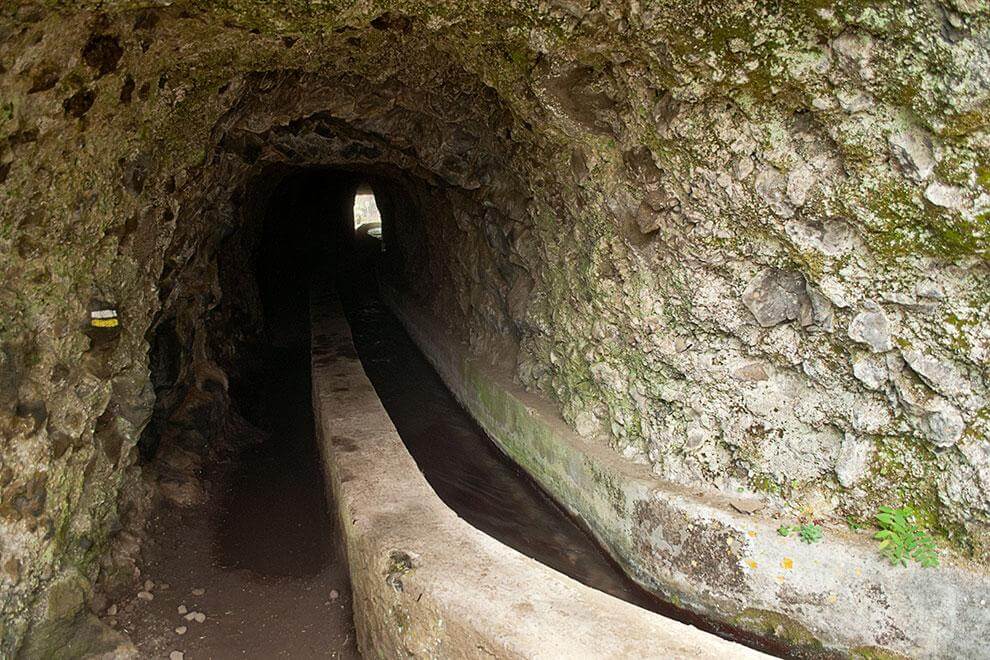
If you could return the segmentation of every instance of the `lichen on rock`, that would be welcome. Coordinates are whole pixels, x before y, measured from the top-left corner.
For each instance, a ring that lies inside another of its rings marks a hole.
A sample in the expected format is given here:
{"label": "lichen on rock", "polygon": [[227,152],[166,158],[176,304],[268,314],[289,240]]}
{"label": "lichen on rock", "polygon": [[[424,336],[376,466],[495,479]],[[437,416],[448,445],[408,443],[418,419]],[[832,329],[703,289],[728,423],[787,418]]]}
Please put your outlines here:
{"label": "lichen on rock", "polygon": [[[520,383],[552,399],[581,436],[646,464],[659,477],[708,492],[759,494],[776,508],[803,497],[827,503],[826,517],[868,516],[880,504],[912,503],[948,548],[984,566],[990,559],[990,470],[987,360],[990,356],[990,137],[990,14],[982,3],[965,0],[720,5],[692,0],[667,3],[367,2],[104,2],[14,3],[0,9],[0,452],[0,654],[13,654],[43,622],[39,602],[71,573],[99,585],[134,568],[113,532],[144,499],[138,442],[150,420],[153,435],[176,410],[175,436],[209,447],[223,424],[232,423],[224,376],[260,322],[249,288],[230,273],[250,252],[257,215],[278,179],[299,168],[352,168],[391,182],[398,209],[431,208],[395,225],[403,261],[392,273],[479,354],[511,367]],[[177,372],[169,382],[152,383],[155,338],[167,326],[175,336]],[[85,329],[92,300],[112,301],[121,312],[120,331],[100,336]]]}

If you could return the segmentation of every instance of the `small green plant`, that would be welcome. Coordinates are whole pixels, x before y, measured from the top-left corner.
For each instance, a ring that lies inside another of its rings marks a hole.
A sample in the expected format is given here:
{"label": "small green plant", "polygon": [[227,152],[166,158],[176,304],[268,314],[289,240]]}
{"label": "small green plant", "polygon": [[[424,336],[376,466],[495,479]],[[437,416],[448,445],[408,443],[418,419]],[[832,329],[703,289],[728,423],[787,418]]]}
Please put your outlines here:
{"label": "small green plant", "polygon": [[933,567],[939,564],[934,541],[925,530],[919,527],[915,521],[915,511],[908,506],[897,509],[883,505],[875,516],[881,528],[874,536],[880,543],[881,552],[895,565],[907,566],[910,558],[925,567]]}
{"label": "small green plant", "polygon": [[817,524],[812,523],[801,525],[798,529],[800,539],[804,542],[810,544],[815,543],[821,540],[823,536],[822,529]]}
{"label": "small green plant", "polygon": [[794,529],[793,527],[786,525],[781,525],[777,531],[779,535],[784,537],[788,537]]}

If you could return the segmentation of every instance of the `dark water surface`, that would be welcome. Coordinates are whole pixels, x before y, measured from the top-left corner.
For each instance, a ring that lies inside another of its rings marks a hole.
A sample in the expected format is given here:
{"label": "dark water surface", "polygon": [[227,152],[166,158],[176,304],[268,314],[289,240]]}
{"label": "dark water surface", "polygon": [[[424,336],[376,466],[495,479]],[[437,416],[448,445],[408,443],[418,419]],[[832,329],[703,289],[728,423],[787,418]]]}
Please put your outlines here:
{"label": "dark water surface", "polygon": [[557,506],[522,469],[504,455],[459,404],[392,314],[369,286],[340,291],[362,363],[396,428],[425,477],[443,501],[471,525],[523,553],[591,587],[660,614],[774,654],[784,653],[784,649],[766,640],[722,626],[658,598],[632,581],[577,522]]}

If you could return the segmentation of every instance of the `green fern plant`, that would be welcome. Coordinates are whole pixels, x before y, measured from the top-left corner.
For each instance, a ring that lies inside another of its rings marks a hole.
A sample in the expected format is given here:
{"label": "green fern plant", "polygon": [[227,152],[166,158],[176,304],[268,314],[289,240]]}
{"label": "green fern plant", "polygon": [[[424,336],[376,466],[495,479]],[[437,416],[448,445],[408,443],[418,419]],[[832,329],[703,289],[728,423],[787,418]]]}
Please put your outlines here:
{"label": "green fern plant", "polygon": [[880,543],[881,552],[895,565],[907,566],[910,559],[916,561],[924,567],[939,566],[935,543],[925,530],[919,527],[915,521],[915,512],[909,505],[898,509],[883,505],[875,516],[881,529],[874,536]]}
{"label": "green fern plant", "polygon": [[801,541],[810,544],[816,543],[822,539],[823,535],[821,527],[813,523],[801,525],[798,530]]}

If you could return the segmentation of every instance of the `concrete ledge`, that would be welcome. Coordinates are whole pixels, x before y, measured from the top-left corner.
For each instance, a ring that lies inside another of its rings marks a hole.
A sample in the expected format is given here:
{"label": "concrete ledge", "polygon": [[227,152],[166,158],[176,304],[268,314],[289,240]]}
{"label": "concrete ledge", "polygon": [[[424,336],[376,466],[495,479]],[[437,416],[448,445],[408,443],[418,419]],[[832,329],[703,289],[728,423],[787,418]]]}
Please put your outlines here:
{"label": "concrete ledge", "polygon": [[369,657],[478,657],[575,658],[592,657],[757,658],[766,656],[677,622],[667,619],[587,587],[507,547],[467,524],[446,507],[425,480],[393,427],[355,353],[348,326],[334,298],[314,298],[312,332],[313,399],[325,469],[341,528],[354,592],[354,613],[360,649]]}
{"label": "concrete ledge", "polygon": [[717,494],[697,492],[660,480],[648,467],[626,460],[605,446],[593,445],[570,430],[549,401],[516,385],[511,374],[469,357],[466,346],[453,339],[442,323],[382,286],[382,296],[435,367],[451,391],[512,459],[525,468],[558,502],[587,525],[627,572],[646,588],[705,615],[812,651],[826,649],[871,657],[890,652],[918,657],[990,657],[990,578],[985,568],[948,556],[937,569],[892,567],[879,553],[873,539],[838,528],[827,528],[825,541],[810,546],[775,533],[780,521],[736,511],[730,500]]}

